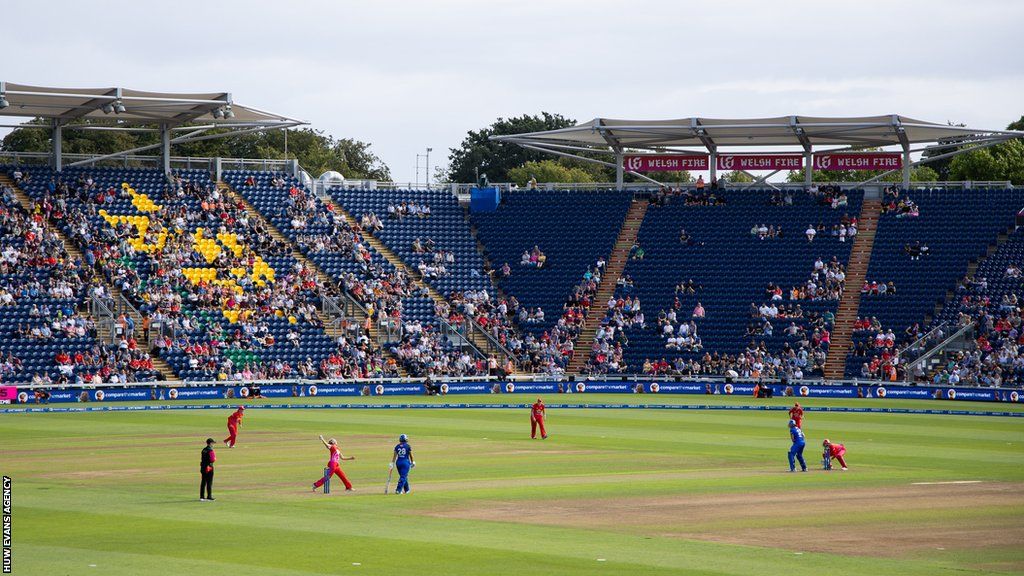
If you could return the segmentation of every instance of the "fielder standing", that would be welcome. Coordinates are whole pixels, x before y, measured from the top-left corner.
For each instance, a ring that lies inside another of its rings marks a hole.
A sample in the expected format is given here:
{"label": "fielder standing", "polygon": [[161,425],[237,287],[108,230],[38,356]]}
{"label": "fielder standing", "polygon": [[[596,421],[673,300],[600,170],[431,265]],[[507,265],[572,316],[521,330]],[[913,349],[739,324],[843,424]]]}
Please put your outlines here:
{"label": "fielder standing", "polygon": [[795,460],[799,462],[802,472],[807,472],[807,467],[803,456],[803,452],[805,447],[805,439],[802,429],[796,425],[795,420],[789,420],[789,427],[792,444],[787,456],[791,473],[795,471]]}
{"label": "fielder standing", "polygon": [[802,420],[804,415],[804,411],[799,402],[796,402],[793,407],[789,411],[790,419],[796,422],[796,426],[802,430]]}
{"label": "fielder standing", "polygon": [[230,448],[234,447],[236,442],[238,427],[241,425],[244,414],[245,406],[238,406],[237,410],[228,417],[227,424],[229,435],[223,442]]}
{"label": "fielder standing", "polygon": [[354,456],[344,457],[341,452],[336,440],[333,438],[326,442],[321,434],[319,439],[329,451],[330,457],[327,467],[329,472],[312,484],[314,492],[325,483],[325,479],[330,478],[331,475],[337,475],[346,487],[346,491],[353,491],[353,486],[340,467],[340,461],[356,460]]}
{"label": "fielder standing", "polygon": [[397,468],[399,473],[399,477],[395,492],[397,494],[409,493],[410,489],[408,477],[411,468],[415,467],[415,462],[413,459],[412,449],[408,442],[408,436],[402,433],[399,438],[399,442],[394,448],[392,461],[389,465],[389,469],[393,468]]}
{"label": "fielder standing", "polygon": [[544,421],[546,414],[545,407],[541,398],[537,398],[537,401],[531,407],[531,438],[535,440],[538,427],[539,427],[542,439],[546,439],[547,437]]}

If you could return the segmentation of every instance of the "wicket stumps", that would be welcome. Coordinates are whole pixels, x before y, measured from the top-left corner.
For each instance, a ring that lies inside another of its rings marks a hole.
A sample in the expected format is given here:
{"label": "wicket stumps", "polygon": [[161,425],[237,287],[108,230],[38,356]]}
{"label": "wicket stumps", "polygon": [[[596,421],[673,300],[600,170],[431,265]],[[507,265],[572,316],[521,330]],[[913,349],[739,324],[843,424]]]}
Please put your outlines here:
{"label": "wicket stumps", "polygon": [[330,494],[331,475],[332,471],[329,467],[324,469],[324,474],[323,478],[324,482],[323,487],[323,494]]}
{"label": "wicket stumps", "polygon": [[822,459],[823,470],[831,470],[831,457],[830,453],[826,450],[823,454]]}

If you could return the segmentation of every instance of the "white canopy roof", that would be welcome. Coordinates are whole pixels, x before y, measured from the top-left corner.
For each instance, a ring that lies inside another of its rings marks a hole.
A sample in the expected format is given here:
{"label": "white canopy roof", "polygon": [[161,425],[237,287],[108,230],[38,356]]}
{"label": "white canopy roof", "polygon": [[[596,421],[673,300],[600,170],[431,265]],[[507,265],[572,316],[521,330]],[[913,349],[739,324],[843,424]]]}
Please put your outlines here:
{"label": "white canopy roof", "polygon": [[0,82],[0,116],[14,117],[55,119],[63,123],[81,119],[117,121],[121,124],[162,124],[177,125],[196,122],[211,123],[228,127],[260,125],[269,127],[305,124],[303,121],[236,103],[228,92],[203,93],[171,93],[149,92],[125,88],[61,88],[34,86]]}
{"label": "white canopy roof", "polygon": [[949,138],[968,140],[986,138],[1002,134],[1020,135],[1014,132],[986,130],[928,122],[893,114],[881,116],[834,118],[795,116],[747,119],[687,118],[664,120],[630,120],[598,118],[571,127],[556,130],[492,137],[492,140],[539,146],[550,145],[561,147],[568,146],[612,150],[697,146],[712,150],[722,147],[753,147],[798,146],[808,150],[812,147],[825,146],[872,147],[899,145],[905,148],[914,143],[930,143]]}

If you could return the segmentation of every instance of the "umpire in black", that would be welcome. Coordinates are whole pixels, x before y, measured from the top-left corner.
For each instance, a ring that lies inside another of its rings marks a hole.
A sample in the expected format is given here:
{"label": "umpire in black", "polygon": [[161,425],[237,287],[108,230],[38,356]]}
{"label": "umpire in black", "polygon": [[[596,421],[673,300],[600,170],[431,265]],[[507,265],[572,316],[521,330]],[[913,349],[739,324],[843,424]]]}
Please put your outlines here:
{"label": "umpire in black", "polygon": [[200,470],[201,474],[200,495],[200,501],[211,501],[215,500],[212,496],[212,487],[214,475],[214,463],[216,459],[214,448],[215,440],[208,437],[205,448],[201,451],[201,463]]}

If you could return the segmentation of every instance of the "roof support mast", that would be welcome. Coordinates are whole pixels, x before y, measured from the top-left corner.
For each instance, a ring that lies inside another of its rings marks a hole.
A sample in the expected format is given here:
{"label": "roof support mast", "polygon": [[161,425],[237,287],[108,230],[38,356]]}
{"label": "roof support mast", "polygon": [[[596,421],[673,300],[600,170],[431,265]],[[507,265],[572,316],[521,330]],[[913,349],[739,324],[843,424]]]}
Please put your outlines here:
{"label": "roof support mast", "polygon": [[161,154],[162,166],[165,176],[170,177],[171,173],[170,165],[171,153],[171,133],[169,125],[165,123],[161,125]]}
{"label": "roof support mast", "polygon": [[804,185],[809,188],[813,181],[813,146],[800,125],[799,121],[797,116],[794,115],[790,117],[790,127],[797,138],[804,151]]}
{"label": "roof support mast", "polygon": [[902,189],[908,189],[910,185],[911,175],[910,144],[900,118],[898,115],[892,115],[892,120],[893,128],[898,138],[903,151],[902,166]]}
{"label": "roof support mast", "polygon": [[[601,135],[615,154],[616,172],[616,189],[621,190],[624,184],[624,160],[623,149],[620,143],[609,134],[605,130],[601,129]],[[598,123],[599,130],[603,125],[603,120]]]}
{"label": "roof support mast", "polygon": [[708,136],[706,131],[700,126],[700,122],[698,118],[691,118],[691,129],[695,135],[708,150],[710,154],[709,163],[710,182],[717,182],[717,144]]}
{"label": "roof support mast", "polygon": [[53,170],[57,172],[62,171],[62,125],[59,119],[55,118],[51,120],[52,157]]}

